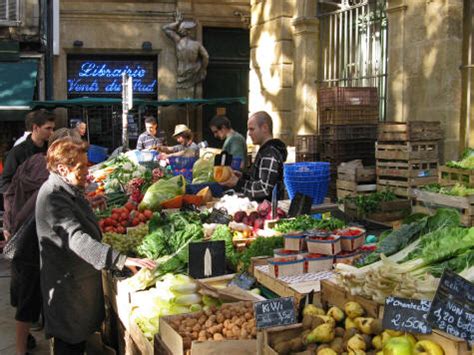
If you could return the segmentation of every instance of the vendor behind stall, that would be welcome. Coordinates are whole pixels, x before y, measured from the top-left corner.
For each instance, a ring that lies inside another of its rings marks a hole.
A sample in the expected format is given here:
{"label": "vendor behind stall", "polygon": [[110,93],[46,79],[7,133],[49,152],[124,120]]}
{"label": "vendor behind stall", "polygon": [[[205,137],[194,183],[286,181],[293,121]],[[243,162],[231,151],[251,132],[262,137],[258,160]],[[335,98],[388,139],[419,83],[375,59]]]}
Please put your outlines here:
{"label": "vendor behind stall", "polygon": [[173,136],[179,144],[171,147],[163,146],[159,147],[159,151],[163,153],[160,157],[165,159],[169,157],[178,156],[195,157],[199,157],[199,152],[200,146],[193,141],[193,133],[185,124],[180,124],[175,127],[175,130]]}
{"label": "vendor behind stall", "polygon": [[146,150],[157,149],[165,144],[165,136],[163,132],[159,132],[157,123],[156,119],[152,116],[145,116],[145,131],[138,137],[136,149],[139,150],[148,149]]}
{"label": "vendor behind stall", "polygon": [[279,198],[283,198],[283,165],[287,157],[287,151],[286,146],[281,140],[273,138],[273,127],[271,115],[264,111],[260,111],[251,115],[248,121],[248,133],[254,145],[260,145],[260,148],[256,156],[255,161],[250,168],[249,174],[241,175],[234,171],[233,175],[226,181],[220,184],[234,189],[239,192],[243,192],[248,197],[254,200],[261,201],[265,199],[271,200],[272,192],[275,185],[279,183]]}

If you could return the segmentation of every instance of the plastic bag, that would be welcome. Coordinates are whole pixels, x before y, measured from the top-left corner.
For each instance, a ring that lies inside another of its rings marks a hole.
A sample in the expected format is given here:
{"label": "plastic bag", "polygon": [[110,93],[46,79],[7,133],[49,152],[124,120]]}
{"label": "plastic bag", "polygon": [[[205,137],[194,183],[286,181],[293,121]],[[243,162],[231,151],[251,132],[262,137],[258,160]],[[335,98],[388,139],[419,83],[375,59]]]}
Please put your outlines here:
{"label": "plastic bag", "polygon": [[167,180],[162,179],[155,183],[150,186],[146,192],[142,201],[139,206],[139,209],[142,210],[148,209],[154,211],[159,210],[161,202],[169,200],[177,196],[185,194],[186,188],[186,181],[182,175],[179,175]]}
{"label": "plastic bag", "polygon": [[192,184],[202,184],[204,183],[215,182],[214,177],[214,160],[215,154],[209,152],[204,154],[201,158],[196,161],[193,167],[193,177]]}

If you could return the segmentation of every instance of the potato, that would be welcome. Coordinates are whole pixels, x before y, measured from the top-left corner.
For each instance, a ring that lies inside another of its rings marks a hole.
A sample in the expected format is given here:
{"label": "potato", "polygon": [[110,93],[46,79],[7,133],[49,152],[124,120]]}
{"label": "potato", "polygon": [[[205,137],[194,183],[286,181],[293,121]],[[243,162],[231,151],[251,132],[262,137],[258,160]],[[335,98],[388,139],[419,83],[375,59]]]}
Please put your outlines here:
{"label": "potato", "polygon": [[246,329],[244,328],[242,328],[240,332],[240,339],[246,339],[248,335],[248,333]]}
{"label": "potato", "polygon": [[209,319],[204,323],[204,327],[207,328],[209,328],[213,326],[214,324],[215,326],[215,323]]}
{"label": "potato", "polygon": [[198,323],[202,325],[206,322],[207,318],[205,315],[202,315],[200,318],[199,316]]}
{"label": "potato", "polygon": [[213,334],[213,340],[218,341],[224,340],[224,338],[222,334],[220,333],[217,333]]}
{"label": "potato", "polygon": [[224,315],[220,312],[218,312],[217,316],[216,314],[216,319],[217,323],[223,323],[225,319]]}
{"label": "potato", "polygon": [[235,325],[234,325],[232,329],[233,335],[238,338],[240,335],[240,331],[241,331],[240,327],[239,327]]}
{"label": "potato", "polygon": [[198,332],[192,332],[191,335],[192,340],[197,340],[198,338]]}
{"label": "potato", "polygon": [[244,316],[246,320],[250,320],[250,319],[254,318],[253,314],[250,312],[246,312],[244,315]]}

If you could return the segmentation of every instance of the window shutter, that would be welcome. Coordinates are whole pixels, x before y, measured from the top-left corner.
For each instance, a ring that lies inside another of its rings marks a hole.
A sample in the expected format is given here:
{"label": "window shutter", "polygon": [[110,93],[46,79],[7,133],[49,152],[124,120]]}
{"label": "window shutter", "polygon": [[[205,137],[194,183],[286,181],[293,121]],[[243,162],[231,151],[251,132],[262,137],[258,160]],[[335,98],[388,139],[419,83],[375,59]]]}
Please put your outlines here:
{"label": "window shutter", "polygon": [[18,26],[20,21],[20,0],[0,0],[0,26]]}

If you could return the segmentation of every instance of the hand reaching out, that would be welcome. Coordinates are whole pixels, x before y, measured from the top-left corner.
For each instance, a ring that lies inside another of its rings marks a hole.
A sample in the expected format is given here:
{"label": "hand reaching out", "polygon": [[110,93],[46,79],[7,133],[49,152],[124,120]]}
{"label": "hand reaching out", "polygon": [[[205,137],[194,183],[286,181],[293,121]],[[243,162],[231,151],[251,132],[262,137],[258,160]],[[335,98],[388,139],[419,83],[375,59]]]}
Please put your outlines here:
{"label": "hand reaching out", "polygon": [[156,267],[156,262],[152,260],[148,259],[144,259],[134,258],[128,257],[125,262],[125,266],[129,268],[133,271],[134,267],[153,269]]}

